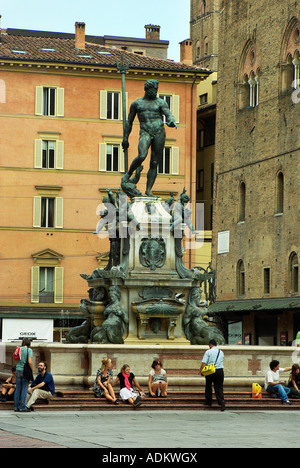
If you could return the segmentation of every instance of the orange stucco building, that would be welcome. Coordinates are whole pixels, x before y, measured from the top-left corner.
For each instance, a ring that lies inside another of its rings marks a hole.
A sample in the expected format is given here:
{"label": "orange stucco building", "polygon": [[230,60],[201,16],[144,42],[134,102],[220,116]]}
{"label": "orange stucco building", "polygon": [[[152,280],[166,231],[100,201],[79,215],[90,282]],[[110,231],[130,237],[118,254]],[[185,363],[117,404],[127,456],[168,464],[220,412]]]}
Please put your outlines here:
{"label": "orange stucco building", "polygon": [[[196,85],[210,73],[200,68],[180,63],[139,55],[85,41],[84,24],[77,23],[75,36],[33,31],[2,30],[0,38],[0,211],[1,215],[0,226],[1,239],[0,252],[0,318],[52,318],[57,329],[74,325],[73,319],[80,319],[79,307],[80,299],[87,296],[87,285],[79,273],[89,273],[105,262],[105,254],[109,249],[109,241],[93,234],[99,219],[99,206],[107,188],[118,189],[124,169],[124,154],[121,146],[123,130],[122,120],[121,75],[115,66],[121,55],[131,63],[126,75],[126,115],[131,102],[144,94],[144,82],[150,78],[159,80],[159,94],[166,99],[177,122],[177,129],[166,127],[166,143],[164,156],[153,191],[163,198],[173,191],[176,199],[184,187],[195,202],[196,134]],[[140,123],[136,120],[130,137],[129,162],[136,156]],[[139,187],[144,192],[149,161],[146,159]],[[193,253],[185,255],[187,263],[193,266]]]}

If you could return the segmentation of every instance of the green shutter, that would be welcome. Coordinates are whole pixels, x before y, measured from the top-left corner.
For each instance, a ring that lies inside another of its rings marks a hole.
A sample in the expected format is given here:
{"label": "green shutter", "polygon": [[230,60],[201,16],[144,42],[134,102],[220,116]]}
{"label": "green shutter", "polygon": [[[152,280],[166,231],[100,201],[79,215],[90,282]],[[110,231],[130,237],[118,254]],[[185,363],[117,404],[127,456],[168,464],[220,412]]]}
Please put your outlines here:
{"label": "green shutter", "polygon": [[178,95],[173,95],[173,99],[172,108],[173,106],[172,112],[174,116],[176,124],[177,123],[179,123],[180,105],[180,96]]}
{"label": "green shutter", "polygon": [[60,140],[57,140],[56,143],[56,147],[55,164],[55,168],[58,169],[63,169],[64,157],[64,141]]}
{"label": "green shutter", "polygon": [[172,174],[178,175],[179,173],[179,147],[172,147],[172,155],[171,170]]}
{"label": "green shutter", "polygon": [[56,115],[59,116],[64,116],[64,88],[57,88],[56,91]]}
{"label": "green shutter", "polygon": [[100,143],[99,146],[99,171],[106,171],[106,143]]}
{"label": "green shutter", "polygon": [[43,87],[41,86],[37,86],[36,89],[35,109],[35,115],[43,115]]}
{"label": "green shutter", "polygon": [[34,303],[38,303],[39,301],[39,266],[32,266],[31,269],[31,302]]}
{"label": "green shutter", "polygon": [[41,197],[37,196],[33,198],[33,227],[41,227]]}
{"label": "green shutter", "polygon": [[119,172],[125,172],[125,156],[124,151],[121,145],[119,145],[119,150],[118,148],[119,154]]}
{"label": "green shutter", "polygon": [[55,267],[54,272],[54,303],[63,303],[63,276],[64,268],[62,267]]}
{"label": "green shutter", "polygon": [[100,93],[100,119],[107,119],[107,93],[105,90],[101,90]]}
{"label": "green shutter", "polygon": [[34,167],[37,168],[42,168],[42,140],[40,139],[35,139],[35,143],[34,158]]}
{"label": "green shutter", "polygon": [[55,228],[63,228],[63,198],[61,197],[56,197],[55,200]]}

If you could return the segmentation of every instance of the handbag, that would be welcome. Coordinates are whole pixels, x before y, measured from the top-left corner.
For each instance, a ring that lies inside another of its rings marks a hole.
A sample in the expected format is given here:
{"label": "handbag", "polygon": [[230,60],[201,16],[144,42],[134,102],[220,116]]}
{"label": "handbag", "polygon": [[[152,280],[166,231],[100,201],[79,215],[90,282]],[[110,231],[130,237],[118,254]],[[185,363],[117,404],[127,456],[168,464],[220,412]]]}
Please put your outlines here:
{"label": "handbag", "polygon": [[28,348],[27,351],[27,359],[25,363],[23,373],[23,377],[25,380],[32,381],[34,380],[32,370],[28,362]]}
{"label": "handbag", "polygon": [[215,373],[216,369],[216,363],[218,359],[220,351],[219,349],[215,363],[209,364],[211,365],[207,365],[201,370],[202,375],[207,376],[212,374]]}

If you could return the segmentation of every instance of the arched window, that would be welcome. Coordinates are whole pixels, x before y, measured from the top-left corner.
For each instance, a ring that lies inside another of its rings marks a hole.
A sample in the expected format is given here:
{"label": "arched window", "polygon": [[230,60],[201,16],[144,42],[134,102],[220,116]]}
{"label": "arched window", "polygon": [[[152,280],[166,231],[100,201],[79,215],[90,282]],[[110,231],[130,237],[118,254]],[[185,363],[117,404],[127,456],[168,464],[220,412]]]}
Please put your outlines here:
{"label": "arched window", "polygon": [[208,37],[206,36],[205,35],[203,43],[204,55],[208,55]]}
{"label": "arched window", "polygon": [[276,182],[276,213],[279,214],[283,213],[284,205],[284,176],[282,172],[280,172],[282,171],[278,172]]}
{"label": "arched window", "polygon": [[238,77],[237,77],[239,88],[239,92],[238,94],[239,98],[238,107],[240,110],[248,107],[256,107],[259,103],[259,86],[260,64],[260,54],[252,40],[249,39],[246,44],[242,52],[238,69]]}
{"label": "arched window", "polygon": [[237,264],[237,296],[240,297],[245,296],[245,275],[244,262],[241,260],[239,260]]}
{"label": "arched window", "polygon": [[196,44],[196,59],[199,59],[201,55],[200,56],[201,52],[200,45],[200,41],[197,41]]}
{"label": "arched window", "polygon": [[298,293],[299,291],[299,271],[298,256],[296,252],[292,252],[289,259],[289,287],[290,293]]}
{"label": "arched window", "polygon": [[300,60],[299,56],[300,44],[300,22],[298,18],[292,17],[287,26],[283,35],[281,46],[280,58],[281,70],[281,91],[284,93],[300,87]]}
{"label": "arched window", "polygon": [[246,203],[246,187],[244,182],[241,182],[239,186],[239,205],[238,222],[240,222],[245,221]]}

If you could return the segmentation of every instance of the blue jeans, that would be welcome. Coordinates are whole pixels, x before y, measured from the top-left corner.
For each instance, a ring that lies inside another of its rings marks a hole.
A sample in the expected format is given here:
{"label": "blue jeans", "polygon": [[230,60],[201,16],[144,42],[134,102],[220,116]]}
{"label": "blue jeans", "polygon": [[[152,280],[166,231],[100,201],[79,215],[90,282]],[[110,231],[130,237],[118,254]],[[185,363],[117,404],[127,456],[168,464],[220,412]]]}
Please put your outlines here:
{"label": "blue jeans", "polygon": [[14,408],[15,410],[24,411],[26,408],[26,399],[29,383],[29,381],[23,378],[23,371],[17,369],[16,374],[16,387],[14,395]]}
{"label": "blue jeans", "polygon": [[288,400],[288,396],[286,396],[290,393],[290,389],[280,384],[276,384],[278,385],[268,385],[267,389],[267,392],[276,394],[278,397],[284,401],[286,401]]}

